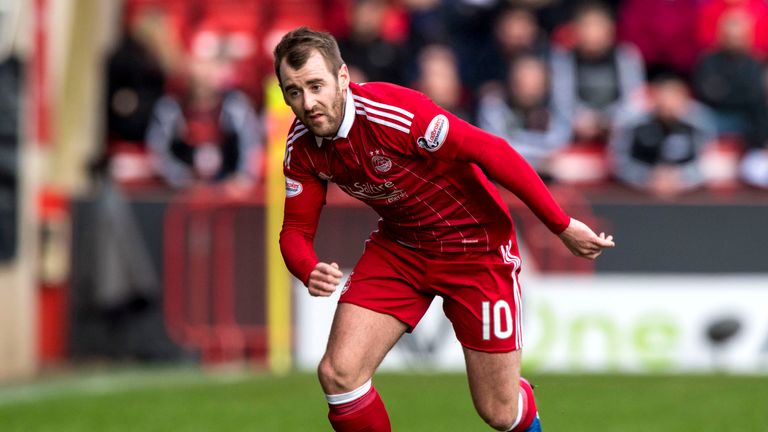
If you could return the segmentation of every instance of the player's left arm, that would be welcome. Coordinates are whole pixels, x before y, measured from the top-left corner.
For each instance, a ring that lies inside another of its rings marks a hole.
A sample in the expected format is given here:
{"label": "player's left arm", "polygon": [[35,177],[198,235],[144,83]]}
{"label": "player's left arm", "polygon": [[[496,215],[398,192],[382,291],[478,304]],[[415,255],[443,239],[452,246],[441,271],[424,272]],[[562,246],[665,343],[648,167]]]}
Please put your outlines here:
{"label": "player's left arm", "polygon": [[574,255],[592,259],[598,258],[604,248],[611,248],[615,246],[612,235],[607,235],[603,232],[598,236],[591,228],[582,222],[576,219],[570,218],[569,226],[558,235],[562,241],[566,246]]}
{"label": "player's left arm", "polygon": [[490,177],[520,198],[549,229],[558,236],[573,254],[594,260],[603,249],[614,246],[613,238],[602,233],[598,235],[583,223],[568,216],[557,203],[537,173],[504,139],[488,133],[462,120],[425,99],[419,105],[411,132],[416,140],[420,153],[442,159],[468,162],[476,164]]}
{"label": "player's left arm", "polygon": [[553,233],[557,234],[566,246],[574,255],[592,259],[600,255],[603,249],[615,246],[612,236],[602,233],[598,235],[584,223],[568,216],[557,203],[544,183],[532,167],[504,140],[465,123],[466,130],[464,143],[458,146],[456,158],[477,164],[493,179],[520,198]]}

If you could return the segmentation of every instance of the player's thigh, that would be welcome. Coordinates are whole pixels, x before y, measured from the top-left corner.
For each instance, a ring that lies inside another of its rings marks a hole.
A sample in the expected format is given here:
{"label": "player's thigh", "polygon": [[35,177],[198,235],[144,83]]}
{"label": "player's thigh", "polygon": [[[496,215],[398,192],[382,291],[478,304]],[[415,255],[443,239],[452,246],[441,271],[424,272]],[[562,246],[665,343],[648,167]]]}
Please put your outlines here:
{"label": "player's thigh", "polygon": [[443,305],[444,312],[453,325],[457,338],[463,347],[479,351],[493,353],[514,351],[522,348],[523,337],[522,320],[522,298],[520,286],[517,280],[518,267],[514,264],[477,262],[468,264],[464,263],[457,264],[448,272],[443,272],[440,278],[440,284],[437,288],[444,300]]}
{"label": "player's thigh", "polygon": [[364,384],[372,375],[385,356],[407,329],[407,324],[390,315],[378,312],[350,303],[339,303],[334,318],[325,355],[318,370],[322,386],[327,394],[336,394],[350,391]]}
{"label": "player's thigh", "polygon": [[362,257],[349,276],[347,284],[343,287],[325,355],[319,369],[320,379],[327,392],[336,392],[355,389],[371,376],[383,358],[404,332],[416,326],[430,305],[434,295],[420,292],[415,287],[421,284],[423,260],[416,254],[388,240],[375,238],[367,243]]}
{"label": "player's thigh", "polygon": [[521,350],[501,353],[492,353],[473,350],[465,347],[464,352],[467,371],[467,375],[473,403],[482,417],[487,419],[501,416],[515,416],[517,408],[519,389]]}

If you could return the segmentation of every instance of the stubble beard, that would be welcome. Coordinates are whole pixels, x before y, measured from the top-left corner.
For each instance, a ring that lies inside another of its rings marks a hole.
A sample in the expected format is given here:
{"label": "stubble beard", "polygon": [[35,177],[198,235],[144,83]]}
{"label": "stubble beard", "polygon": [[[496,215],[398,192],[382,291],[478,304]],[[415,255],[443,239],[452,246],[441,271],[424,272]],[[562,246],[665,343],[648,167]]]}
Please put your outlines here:
{"label": "stubble beard", "polygon": [[330,110],[321,109],[318,111],[325,115],[325,125],[318,127],[312,124],[311,120],[309,118],[309,113],[305,113],[305,124],[316,137],[333,138],[337,133],[341,123],[344,109],[344,99],[342,89],[338,89],[336,96],[332,102]]}

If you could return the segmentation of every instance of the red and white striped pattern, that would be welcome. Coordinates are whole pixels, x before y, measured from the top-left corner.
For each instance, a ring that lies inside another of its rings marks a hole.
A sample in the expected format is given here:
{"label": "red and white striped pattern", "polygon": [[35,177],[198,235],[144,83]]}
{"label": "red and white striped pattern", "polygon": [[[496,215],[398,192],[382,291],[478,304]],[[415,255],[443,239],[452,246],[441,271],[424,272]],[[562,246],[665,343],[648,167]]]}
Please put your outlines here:
{"label": "red and white striped pattern", "polygon": [[[486,242],[490,242],[490,236],[487,230],[469,210],[465,207],[463,203],[452,194],[445,188],[430,180],[426,179],[410,169],[406,166],[393,162],[394,164],[410,174],[420,181],[433,187],[439,190],[460,206],[473,221],[483,230]],[[464,246],[464,251],[466,252],[468,243],[478,241],[475,239],[468,239],[460,228],[456,228],[459,234],[462,238],[462,243]],[[428,205],[426,206],[442,220],[444,219],[440,212]],[[445,221],[446,225],[453,227],[450,222]],[[440,250],[443,251],[443,242],[440,241],[441,245]]]}
{"label": "red and white striped pattern", "polygon": [[305,134],[309,131],[303,123],[297,122],[292,130],[287,137],[287,145],[291,145],[294,141]]}
{"label": "red and white striped pattern", "polygon": [[361,96],[353,95],[356,114],[364,116],[371,122],[383,125],[397,130],[409,134],[414,114],[399,107],[374,101]]}
{"label": "red and white striped pattern", "polygon": [[292,130],[287,137],[286,142],[286,147],[284,161],[284,166],[290,168],[291,154],[293,147],[293,143],[300,137],[309,132],[305,125],[300,122],[297,122]]}

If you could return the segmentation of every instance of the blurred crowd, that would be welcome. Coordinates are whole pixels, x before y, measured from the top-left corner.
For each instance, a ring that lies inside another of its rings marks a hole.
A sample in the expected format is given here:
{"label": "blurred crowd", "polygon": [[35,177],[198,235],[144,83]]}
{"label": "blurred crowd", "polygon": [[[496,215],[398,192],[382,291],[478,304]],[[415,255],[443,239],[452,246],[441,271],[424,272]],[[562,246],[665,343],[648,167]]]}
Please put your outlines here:
{"label": "blurred crowd", "polygon": [[[588,184],[617,181],[664,198],[701,188],[729,189],[745,185],[768,189],[768,73],[768,0],[626,0],[604,1],[530,0],[320,0],[323,28],[336,36],[354,82],[387,81],[416,88],[456,115],[509,141],[548,182]],[[268,43],[258,31],[258,7],[226,13],[210,8],[183,20],[160,2],[126,1],[123,36],[108,60],[106,161],[112,176],[123,182],[159,181],[176,189],[202,183],[223,183],[232,191],[244,191],[262,181],[265,139],[263,89],[270,59],[259,58],[257,47]]]}

